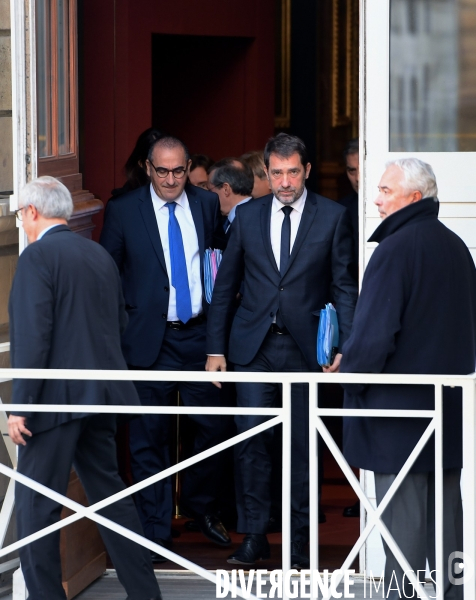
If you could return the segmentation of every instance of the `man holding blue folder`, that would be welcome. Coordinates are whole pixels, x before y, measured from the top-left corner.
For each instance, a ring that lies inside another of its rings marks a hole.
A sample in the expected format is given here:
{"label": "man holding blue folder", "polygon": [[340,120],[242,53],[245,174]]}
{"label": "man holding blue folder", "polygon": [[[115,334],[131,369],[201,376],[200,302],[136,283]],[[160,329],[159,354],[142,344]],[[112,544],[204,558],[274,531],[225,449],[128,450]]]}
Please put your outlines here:
{"label": "man holding blue folder", "polygon": [[[348,339],[357,295],[357,285],[350,272],[353,256],[351,224],[347,210],[335,203],[306,189],[305,184],[311,168],[304,143],[297,137],[281,133],[266,144],[264,156],[268,179],[273,193],[238,207],[227,248],[218,273],[208,318],[207,341],[207,371],[226,370],[225,354],[239,372],[292,372],[317,371],[316,341],[320,310],[329,300],[335,303],[339,320],[341,343]],[[241,547],[228,558],[229,563],[248,565],[269,556],[269,545],[265,534],[269,523],[272,429],[251,438],[237,447],[237,464],[241,467],[236,486],[243,498],[238,508],[238,531],[246,534]],[[294,385],[292,392],[292,564],[296,567],[309,565],[303,550],[309,539],[308,467],[307,427],[308,411],[307,388],[303,385]],[[244,407],[272,407],[278,403],[280,390],[277,384],[238,383],[237,388],[237,404]],[[243,432],[267,419],[257,416],[236,416],[237,432]],[[235,313],[235,297],[241,286],[244,298]],[[338,370],[341,357],[339,352],[332,366],[324,370],[330,372]]]}
{"label": "man holding blue folder", "polygon": [[[129,324],[122,338],[122,349],[129,369],[187,371],[203,369],[205,357],[206,316],[207,303],[204,298],[203,259],[206,248],[224,248],[226,244],[220,220],[218,198],[215,194],[186,183],[191,160],[188,150],[180,140],[171,136],[161,136],[150,148],[146,164],[151,183],[110,201],[107,205],[101,243],[113,257],[120,271]],[[217,545],[226,546],[232,542],[225,529],[214,513],[222,457],[216,455],[184,471],[182,482],[182,509],[198,520],[202,534]],[[171,421],[169,415],[145,415],[132,420],[129,429],[132,474],[136,481],[141,481],[170,466],[169,440]],[[165,547],[171,546],[172,484],[170,477],[146,488],[136,495],[136,501],[146,537]],[[218,390],[208,383],[150,381],[136,383],[141,403],[147,406],[167,406],[176,403],[178,390],[184,406],[209,406],[222,404]],[[196,428],[193,450],[196,455],[222,441],[226,419],[218,415],[193,415]],[[166,559],[154,553],[153,558],[158,562]]]}

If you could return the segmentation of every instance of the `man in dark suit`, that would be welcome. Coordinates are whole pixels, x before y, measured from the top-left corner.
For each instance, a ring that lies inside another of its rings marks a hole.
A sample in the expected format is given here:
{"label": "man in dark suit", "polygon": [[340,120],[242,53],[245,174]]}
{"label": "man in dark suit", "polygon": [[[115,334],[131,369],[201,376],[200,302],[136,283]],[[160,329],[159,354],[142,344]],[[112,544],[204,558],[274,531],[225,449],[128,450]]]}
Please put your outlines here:
{"label": "man in dark suit", "polygon": [[231,232],[231,225],[234,219],[237,206],[245,203],[251,200],[251,192],[253,188],[253,173],[250,167],[237,159],[231,158],[227,158],[219,161],[212,166],[209,172],[208,190],[217,192],[219,198],[220,206],[220,211],[223,217],[223,227],[227,240]]}
{"label": "man in dark suit", "polygon": [[359,199],[358,195],[359,189],[359,138],[354,138],[347,143],[344,152],[344,157],[346,165],[346,174],[353,189],[352,193],[339,200],[339,204],[347,208],[350,214],[351,218],[354,247],[354,261],[353,270],[355,279],[358,280],[359,248]]}
{"label": "man in dark suit", "polygon": [[[317,371],[316,342],[320,310],[327,302],[334,301],[338,312],[341,345],[349,335],[358,288],[349,271],[352,260],[352,235],[348,212],[336,203],[306,190],[305,183],[311,167],[303,141],[293,136],[280,134],[268,142],[264,153],[267,172],[273,194],[238,207],[229,242],[217,277],[209,316],[207,342],[207,371],[226,370],[225,353],[238,372],[290,372]],[[273,431],[268,430],[240,444],[236,451],[241,473],[237,486],[244,494],[237,528],[246,535],[242,545],[228,560],[234,564],[251,564],[270,555],[265,533],[268,525],[270,505],[269,481],[271,469],[270,451]],[[306,385],[294,385],[292,392],[292,566],[305,566],[309,563],[302,551],[309,538],[308,512],[308,438],[307,434],[308,404]],[[272,407],[278,403],[279,387],[275,384],[238,383],[238,407]],[[264,421],[266,417],[236,416],[237,432],[242,432]],[[233,319],[234,299],[243,281],[243,299]],[[332,366],[323,370],[330,373],[338,370],[341,356],[339,352]]]}
{"label": "man in dark suit", "polygon": [[[464,242],[438,220],[439,203],[436,180],[431,166],[416,158],[406,158],[389,162],[379,184],[379,193],[375,201],[383,221],[368,240],[378,243],[366,269],[351,334],[345,345],[341,371],[360,373],[456,374],[461,375],[474,372],[476,348],[476,272],[473,259]],[[382,519],[415,573],[425,571],[427,559],[431,570],[435,570],[435,445],[432,437],[421,452],[382,515]],[[381,502],[428,425],[428,420],[419,418],[350,417],[344,419],[344,454],[352,466],[374,471],[377,503]],[[443,545],[445,567],[443,575],[444,600],[454,600],[463,598],[463,586],[450,580],[447,572],[453,568],[451,554],[463,550],[462,508],[460,483],[462,462],[462,443],[461,388],[444,387],[443,399],[443,478],[444,528]],[[344,408],[434,410],[434,386],[408,385],[369,385],[346,384]],[[384,541],[386,557],[385,572],[385,597],[391,599],[420,597]]]}
{"label": "man in dark suit", "polygon": [[[203,369],[205,362],[206,309],[203,291],[203,257],[206,248],[223,248],[225,243],[217,195],[186,183],[190,162],[188,151],[181,141],[173,137],[162,137],[151,147],[146,164],[151,183],[108,203],[100,243],[110,252],[120,270],[127,311],[130,321],[121,343],[129,369],[138,369],[189,371]],[[214,505],[219,478],[221,459],[220,453],[186,470],[183,477],[182,496],[187,502],[184,512],[198,520],[203,534],[218,545],[228,546],[231,541],[221,522],[214,516]],[[169,467],[169,433],[170,417],[166,415],[148,416],[130,421],[130,442],[132,473],[137,482]],[[146,537],[169,548],[171,541],[171,520],[173,512],[171,479],[169,478],[150,486],[137,495],[137,504]],[[140,382],[136,385],[142,405],[175,405],[178,389],[184,406],[218,406],[221,402],[219,391],[210,383]],[[193,452],[198,453],[222,441],[224,417],[195,414],[193,418],[197,429]]]}
{"label": "man in dark suit", "polygon": [[[120,332],[128,324],[118,271],[110,256],[97,244],[72,233],[66,224],[73,211],[72,196],[62,183],[51,177],[43,177],[26,185],[21,192],[17,217],[21,219],[30,244],[20,256],[10,296],[11,363],[14,368],[126,369],[120,346]],[[72,463],[80,477],[90,503],[95,503],[124,489],[124,485],[118,473],[115,441],[116,415],[87,415],[87,405],[118,404],[140,404],[132,382],[19,379],[13,382],[13,402],[20,404],[85,404],[85,413],[31,413],[11,414],[8,422],[10,438],[19,446],[18,471],[61,494],[66,495]],[[100,531],[119,577],[131,600],[161,599],[148,550],[101,526]],[[62,582],[58,531],[20,549],[21,565],[31,600],[66,600]],[[62,506],[25,486],[17,484],[15,489],[18,538],[23,538],[59,520]],[[100,511],[102,515],[142,536],[142,529],[132,499],[127,497]]]}

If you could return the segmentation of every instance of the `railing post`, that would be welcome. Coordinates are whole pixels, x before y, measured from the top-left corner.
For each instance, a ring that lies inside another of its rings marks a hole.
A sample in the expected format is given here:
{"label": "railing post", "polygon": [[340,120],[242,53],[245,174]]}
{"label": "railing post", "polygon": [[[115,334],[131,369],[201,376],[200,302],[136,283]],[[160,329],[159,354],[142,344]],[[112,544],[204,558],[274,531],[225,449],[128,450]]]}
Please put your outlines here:
{"label": "railing post", "polygon": [[[282,559],[283,581],[285,574],[291,569],[291,560],[290,553],[291,537],[290,533],[291,525],[291,417],[291,383],[288,381],[283,381],[282,386],[282,403],[283,407],[282,420],[282,462],[283,466],[282,479]],[[283,600],[289,600],[286,591],[286,586],[283,586]]]}
{"label": "railing post", "polygon": [[[311,573],[316,573],[318,569],[319,559],[318,560],[319,544],[319,533],[318,514],[319,510],[318,501],[318,435],[316,425],[316,409],[318,406],[318,384],[310,381],[309,386],[309,497],[309,514],[310,536],[310,565]],[[311,584],[311,596],[312,600],[316,600],[314,593],[314,586]]]}
{"label": "railing post", "polygon": [[464,562],[466,566],[463,571],[465,575],[464,580],[464,594],[465,600],[470,600],[476,597],[475,561],[476,557],[476,470],[475,466],[476,448],[476,407],[475,378],[463,383],[463,468],[464,472],[463,483],[463,542]]}
{"label": "railing post", "polygon": [[444,596],[444,568],[443,545],[443,475],[443,402],[443,386],[437,383],[435,386],[435,530],[436,580],[436,599],[443,600]]}

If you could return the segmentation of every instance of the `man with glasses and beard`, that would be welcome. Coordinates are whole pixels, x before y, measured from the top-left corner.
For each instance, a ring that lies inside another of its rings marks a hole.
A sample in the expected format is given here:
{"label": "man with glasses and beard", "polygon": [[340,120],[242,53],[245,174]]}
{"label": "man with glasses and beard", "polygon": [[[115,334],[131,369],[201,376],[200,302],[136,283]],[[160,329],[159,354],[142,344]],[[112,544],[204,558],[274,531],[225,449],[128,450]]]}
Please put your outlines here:
{"label": "man with glasses and beard", "polygon": [[[207,342],[207,371],[226,371],[225,354],[240,372],[294,372],[317,371],[316,342],[320,310],[328,302],[335,302],[340,326],[340,345],[346,340],[350,332],[358,288],[350,272],[353,256],[351,224],[348,211],[336,203],[306,189],[305,184],[311,168],[304,143],[297,137],[282,133],[268,141],[263,155],[272,194],[237,207],[230,238],[216,281],[208,319]],[[243,494],[238,517],[238,531],[246,534],[243,543],[227,560],[233,564],[251,565],[270,556],[266,534],[270,514],[270,492],[272,429],[248,439],[237,447],[237,463],[240,468],[236,486]],[[293,568],[306,568],[310,563],[304,550],[309,538],[308,425],[308,389],[303,383],[292,387],[292,469],[291,560]],[[279,401],[280,386],[276,384],[237,383],[237,402],[239,407],[274,407]],[[266,416],[239,416],[235,420],[239,434],[266,421]],[[233,318],[234,300],[241,286],[243,293],[242,302]],[[333,364],[323,371],[338,372],[341,357],[339,352]]]}
{"label": "man with glasses and beard", "polygon": [[[203,369],[205,362],[205,344],[206,324],[202,261],[206,248],[224,248],[225,241],[216,194],[188,184],[187,179],[191,161],[186,146],[175,137],[163,136],[152,145],[145,165],[151,183],[111,201],[107,205],[101,243],[110,252],[120,270],[129,323],[122,340],[123,352],[130,369],[191,371]],[[219,454],[185,470],[181,493],[187,501],[187,512],[198,521],[203,534],[217,545],[228,546],[231,542],[226,530],[214,514],[215,488],[219,480],[221,458]],[[170,417],[166,415],[148,415],[131,420],[130,425],[130,444],[132,472],[135,481],[142,481],[169,466],[169,441]],[[137,504],[146,537],[168,548],[171,544],[172,486],[170,477],[142,490],[137,496]],[[221,401],[218,390],[211,383],[159,382],[136,382],[142,405],[166,406],[176,404],[177,389],[185,406],[219,406]],[[193,450],[196,454],[222,441],[223,416],[193,415],[197,431]],[[153,557],[156,562],[165,560],[154,553]]]}

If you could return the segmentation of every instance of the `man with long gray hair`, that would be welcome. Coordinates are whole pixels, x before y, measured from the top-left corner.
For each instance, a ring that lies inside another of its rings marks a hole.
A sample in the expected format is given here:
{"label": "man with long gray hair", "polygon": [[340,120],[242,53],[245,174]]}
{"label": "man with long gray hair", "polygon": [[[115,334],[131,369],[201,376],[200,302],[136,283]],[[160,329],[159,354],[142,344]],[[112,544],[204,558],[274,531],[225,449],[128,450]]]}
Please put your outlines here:
{"label": "man with long gray hair", "polygon": [[[42,177],[25,185],[20,194],[16,216],[22,223],[30,244],[20,256],[9,302],[12,367],[17,368],[88,369],[126,369],[119,337],[127,324],[119,273],[112,258],[101,246],[72,232],[66,224],[74,209],[71,194],[63,184],[51,177]],[[89,502],[93,504],[121,491],[125,487],[118,473],[115,438],[116,414],[88,414],[87,405],[139,405],[139,399],[132,382],[15,379],[13,383],[13,403],[26,405],[26,411],[11,414],[8,423],[10,438],[19,446],[18,472],[65,496],[72,464],[84,486]],[[162,600],[148,550],[105,527],[100,527],[100,533],[130,600]],[[20,558],[30,600],[67,600],[62,585],[59,540],[60,533],[56,532],[20,548]],[[63,506],[26,486],[17,482],[15,491],[18,537],[22,539],[58,521]],[[101,510],[101,515],[141,536],[142,530],[132,499],[127,497]],[[85,405],[84,413],[45,413],[29,412],[27,407],[36,404],[62,404]]]}
{"label": "man with long gray hair", "polygon": [[[375,201],[383,221],[368,240],[379,243],[367,266],[350,337],[344,345],[341,372],[411,374],[468,374],[474,371],[476,348],[476,274],[474,262],[464,242],[438,220],[439,203],[436,180],[431,166],[414,157],[390,162],[379,183],[379,193]],[[424,580],[427,559],[435,581],[435,460],[434,441],[431,437],[381,516],[383,521],[418,578]],[[344,454],[352,465],[375,472],[376,500],[380,504],[427,427],[429,420],[418,418],[349,418],[344,419]],[[443,427],[444,575],[445,600],[463,598],[463,588],[448,572],[454,552],[462,552],[462,511],[460,485],[462,461],[462,433],[461,390],[445,388],[443,396]],[[353,385],[346,385],[345,408],[434,410],[434,388],[430,386],[406,385]],[[389,547],[384,543],[386,556],[385,575],[385,597],[391,599],[420,597]]]}

